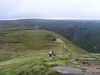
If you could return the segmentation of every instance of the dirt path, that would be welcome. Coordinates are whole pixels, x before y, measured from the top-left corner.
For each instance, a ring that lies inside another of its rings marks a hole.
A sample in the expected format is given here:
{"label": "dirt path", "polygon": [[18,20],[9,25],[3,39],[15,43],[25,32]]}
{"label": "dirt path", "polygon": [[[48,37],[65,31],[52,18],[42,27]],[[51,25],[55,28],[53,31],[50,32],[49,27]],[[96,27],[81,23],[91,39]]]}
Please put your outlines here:
{"label": "dirt path", "polygon": [[[59,38],[58,39],[57,37],[56,42],[60,43],[64,43],[65,42]],[[67,48],[66,45],[64,44],[64,48],[68,49]]]}
{"label": "dirt path", "polygon": [[100,75],[100,66],[98,65],[99,66],[94,65],[92,66],[88,66],[84,65],[84,68],[90,71],[90,72],[99,73]]}
{"label": "dirt path", "polygon": [[93,72],[99,72],[100,74],[100,69],[96,69],[98,68],[95,66],[91,66],[87,68],[89,69],[88,70],[92,71]]}
{"label": "dirt path", "polygon": [[65,42],[59,38],[58,39],[57,37],[56,42],[63,43]]}

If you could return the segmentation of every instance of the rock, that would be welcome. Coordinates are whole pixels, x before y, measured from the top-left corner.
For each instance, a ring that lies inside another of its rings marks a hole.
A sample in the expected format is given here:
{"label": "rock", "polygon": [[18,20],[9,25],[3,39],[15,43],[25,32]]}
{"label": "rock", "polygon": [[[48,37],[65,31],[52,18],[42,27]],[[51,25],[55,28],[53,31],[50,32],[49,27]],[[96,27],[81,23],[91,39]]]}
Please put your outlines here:
{"label": "rock", "polygon": [[84,75],[82,71],[82,70],[75,68],[70,67],[66,67],[56,66],[58,67],[53,67],[52,70],[54,70],[60,73],[62,74],[60,75]]}

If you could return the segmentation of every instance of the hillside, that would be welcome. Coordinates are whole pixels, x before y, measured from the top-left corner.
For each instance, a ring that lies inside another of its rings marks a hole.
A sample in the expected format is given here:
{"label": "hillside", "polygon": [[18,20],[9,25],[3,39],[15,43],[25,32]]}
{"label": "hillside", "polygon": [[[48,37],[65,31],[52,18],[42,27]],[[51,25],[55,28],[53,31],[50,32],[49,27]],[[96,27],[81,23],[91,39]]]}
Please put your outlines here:
{"label": "hillside", "polygon": [[4,26],[5,28],[12,27],[13,27],[13,30],[22,29],[34,29],[34,28],[38,29],[36,28],[40,29],[44,29],[56,32],[57,33],[64,36],[65,37],[69,40],[73,42],[72,43],[88,51],[93,53],[94,52],[98,53],[99,51],[100,53],[100,45],[99,47],[100,41],[99,42],[100,38],[100,21],[98,20],[53,20],[37,19],[24,19],[22,20],[4,20],[0,21],[0,26],[1,26],[0,28],[1,28],[0,31],[4,31],[3,30],[1,27]]}
{"label": "hillside", "polygon": [[[23,30],[19,31],[9,31],[3,34],[3,39],[1,39],[2,44],[0,44],[0,75],[23,75],[21,74],[28,75],[43,75],[47,72],[48,72],[50,68],[57,65],[62,66],[66,65],[66,64],[70,62],[67,60],[66,59],[70,57],[78,57],[82,55],[83,54],[87,55],[87,52],[86,52],[80,48],[77,47],[71,44],[68,40],[57,34],[56,33],[44,30]],[[48,55],[48,50],[50,50],[50,49],[54,50],[56,53],[56,57],[50,58]],[[46,64],[44,63],[50,62],[53,64]],[[67,49],[65,52],[65,48]]]}

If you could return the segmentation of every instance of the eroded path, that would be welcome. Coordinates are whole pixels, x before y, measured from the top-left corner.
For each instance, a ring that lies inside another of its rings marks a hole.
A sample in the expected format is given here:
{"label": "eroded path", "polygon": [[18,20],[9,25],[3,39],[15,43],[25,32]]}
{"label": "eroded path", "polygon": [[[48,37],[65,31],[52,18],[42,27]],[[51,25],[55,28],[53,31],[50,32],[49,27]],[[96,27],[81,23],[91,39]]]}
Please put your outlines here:
{"label": "eroded path", "polygon": [[[63,43],[65,42],[59,38],[58,39],[57,37],[56,42]],[[64,43],[64,48],[68,48],[67,47]]]}

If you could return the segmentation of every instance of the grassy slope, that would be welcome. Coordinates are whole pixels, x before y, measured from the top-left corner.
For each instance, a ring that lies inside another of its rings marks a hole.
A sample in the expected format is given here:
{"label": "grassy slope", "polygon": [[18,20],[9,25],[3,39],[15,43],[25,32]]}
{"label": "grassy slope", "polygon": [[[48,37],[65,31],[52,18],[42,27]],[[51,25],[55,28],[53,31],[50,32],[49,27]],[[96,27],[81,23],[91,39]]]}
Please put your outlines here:
{"label": "grassy slope", "polygon": [[[25,31],[16,31],[7,33],[5,38],[4,39],[4,44],[5,46],[0,49],[0,54],[3,59],[4,60],[0,62],[0,75],[17,75],[22,72],[23,72],[27,75],[44,75],[45,71],[46,73],[50,67],[57,65],[67,65],[65,64],[69,62],[65,59],[65,58],[73,56],[78,56],[80,54],[86,53],[86,52],[79,48],[78,48],[70,43],[70,42],[61,36],[52,32],[47,31],[43,30],[29,30]],[[51,59],[48,55],[48,49],[52,49],[56,51],[57,56],[52,58]],[[54,38],[59,38],[63,40],[65,42],[59,43],[61,42],[55,42],[51,40]],[[68,50],[69,51],[64,52],[64,45],[66,45],[66,46]],[[52,62],[52,64],[45,64],[45,62]]]}

